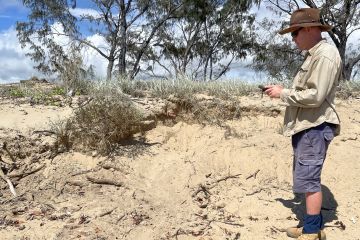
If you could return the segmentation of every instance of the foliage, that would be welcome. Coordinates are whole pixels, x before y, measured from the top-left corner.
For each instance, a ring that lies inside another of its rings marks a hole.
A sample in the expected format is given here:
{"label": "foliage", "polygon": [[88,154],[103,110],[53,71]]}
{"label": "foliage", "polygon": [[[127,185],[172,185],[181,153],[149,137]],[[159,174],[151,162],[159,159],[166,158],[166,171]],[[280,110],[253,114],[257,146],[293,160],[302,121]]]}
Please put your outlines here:
{"label": "foliage", "polygon": [[338,87],[337,96],[338,97],[342,99],[348,99],[353,97],[355,98],[359,98],[360,94],[360,82],[359,80],[355,80],[350,82],[348,81],[341,81]]}
{"label": "foliage", "polygon": [[212,80],[217,79],[225,74],[230,68],[231,63],[236,60],[244,59],[249,53],[254,41],[254,15],[249,13],[249,9],[255,4],[259,4],[259,1],[245,0],[238,1],[232,0],[217,1],[213,0],[203,0],[199,1],[185,1],[186,3],[179,13],[178,18],[169,21],[161,27],[157,36],[153,52],[159,52],[162,54],[154,54],[149,57],[148,68],[151,76],[160,77],[160,75],[153,70],[160,66],[170,78],[185,77],[198,80]]}
{"label": "foliage", "polygon": [[[133,79],[139,72],[153,76],[159,74],[154,72],[155,68],[165,68],[170,77],[187,76],[193,79],[217,79],[228,71],[232,62],[246,57],[249,53],[254,41],[253,26],[255,16],[247,11],[254,5],[259,4],[260,0],[199,0],[195,1],[185,0],[127,0],[111,1],[91,0],[92,5],[98,14],[85,13],[80,16],[75,15],[76,0],[23,0],[24,6],[29,9],[29,16],[27,21],[17,23],[17,30],[19,39],[23,47],[30,46],[31,51],[28,55],[36,62],[39,70],[49,73],[69,71],[69,67],[63,62],[74,62],[69,44],[76,44],[79,52],[82,48],[94,50],[108,61],[107,72],[107,80],[111,79],[113,75]],[[99,35],[106,42],[105,47],[97,46],[84,36],[81,32],[88,32]],[[171,66],[166,66],[165,61],[169,61]]]}
{"label": "foliage", "polygon": [[279,36],[277,32],[280,27],[277,21],[265,18],[259,25],[257,35],[257,41],[253,48],[254,56],[252,63],[250,67],[257,71],[267,72],[269,78],[281,81],[285,81],[293,78],[301,65],[303,58],[300,51],[296,48],[295,44],[290,41],[290,39]]}
{"label": "foliage", "polygon": [[[292,12],[301,7],[309,7],[321,9],[321,21],[326,24],[333,26],[333,29],[327,33],[327,37],[331,39],[338,49],[343,62],[343,78],[346,80],[355,79],[358,72],[357,70],[360,66],[360,46],[358,43],[350,44],[349,40],[359,32],[360,10],[360,2],[348,0],[343,1],[337,0],[330,1],[324,0],[288,0],[274,1],[268,0],[263,2],[273,13],[282,19],[280,22],[271,21],[271,23],[261,29],[260,35],[267,37],[265,41],[259,42],[259,46],[265,49],[269,54],[263,54],[265,51],[257,51],[261,56],[257,56],[254,61],[255,69],[264,69],[272,75],[274,69],[281,71],[280,76],[286,76],[286,78],[292,78],[293,71],[287,71],[287,66],[293,66],[293,61],[298,62],[300,58],[293,55],[286,55],[294,51],[290,44],[286,44],[280,41],[274,41],[274,36],[271,34],[263,34],[263,32],[270,28],[276,28],[276,32],[289,25],[287,20]],[[276,64],[273,67],[272,64],[276,55],[282,57],[284,68]],[[273,53],[280,49],[280,54]],[[262,61],[258,62],[259,57]],[[285,43],[289,40],[284,40]]]}
{"label": "foliage", "polygon": [[[36,68],[45,73],[51,73],[56,72],[62,69],[60,62],[67,58],[66,49],[57,42],[54,36],[58,36],[63,34],[62,31],[73,38],[77,37],[78,31],[76,22],[76,18],[71,14],[66,0],[23,0],[24,6],[30,9],[27,22],[17,22],[16,30],[17,30],[19,40],[22,47],[29,46],[31,52],[27,53],[27,56],[30,56],[33,61],[38,64]],[[57,24],[61,25],[62,29],[56,28]]]}
{"label": "foliage", "polygon": [[25,97],[26,94],[21,88],[17,87],[11,87],[9,91],[9,95],[10,97],[19,98]]}
{"label": "foliage", "polygon": [[69,54],[67,59],[65,59],[61,62],[62,68],[59,72],[59,76],[65,87],[66,93],[69,95],[75,95],[75,93],[86,94],[91,84],[90,80],[94,80],[88,77],[94,77],[93,75],[91,65],[88,71],[84,70],[83,62],[82,58],[79,53],[79,47],[75,45],[71,45],[69,50]]}
{"label": "foliage", "polygon": [[[108,61],[107,74],[107,79],[110,80],[113,72],[115,69],[119,76],[128,76],[132,78],[138,73],[140,66],[140,62],[148,48],[150,43],[159,27],[169,19],[173,17],[177,9],[182,6],[182,1],[176,1],[150,0],[107,1],[91,0],[92,5],[98,14],[85,13],[77,17],[72,9],[76,7],[76,1],[60,0],[23,0],[23,5],[29,9],[28,21],[18,22],[16,27],[19,39],[23,47],[30,46],[31,51],[28,55],[36,62],[38,63],[37,68],[44,72],[62,72],[63,65],[58,64],[68,60],[68,50],[66,44],[57,39],[66,39],[70,42],[80,44],[79,47],[86,47],[94,50]],[[80,33],[85,31],[96,34],[103,38],[107,45],[105,48],[96,46],[84,36]],[[145,16],[150,8],[156,9],[161,6],[161,11],[159,11],[151,17],[149,21],[145,21]],[[118,63],[117,69],[114,68],[116,59]]]}
{"label": "foliage", "polygon": [[62,105],[60,96],[64,96],[64,87],[58,86],[47,88],[42,88],[38,86],[34,85],[25,81],[19,84],[14,84],[10,86],[4,86],[0,88],[0,96],[6,98],[27,98],[27,101],[31,104],[38,104],[58,106]]}

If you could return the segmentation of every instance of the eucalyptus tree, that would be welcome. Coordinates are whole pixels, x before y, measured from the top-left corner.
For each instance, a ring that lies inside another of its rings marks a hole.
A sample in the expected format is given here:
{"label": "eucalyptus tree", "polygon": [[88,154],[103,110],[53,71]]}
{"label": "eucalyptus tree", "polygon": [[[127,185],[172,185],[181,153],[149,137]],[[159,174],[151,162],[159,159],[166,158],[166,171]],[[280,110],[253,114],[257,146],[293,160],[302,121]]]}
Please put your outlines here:
{"label": "eucalyptus tree", "polygon": [[[357,75],[360,64],[360,46],[359,41],[360,25],[360,1],[356,0],[267,0],[263,3],[270,8],[276,16],[282,19],[288,18],[294,10],[303,7],[321,8],[321,22],[333,26],[332,31],[328,32],[328,36],[336,46],[338,49],[343,62],[343,78],[346,80],[354,79]],[[269,69],[274,66],[271,64],[274,60],[273,58],[275,53],[271,53],[273,48],[283,52],[283,67],[289,66],[290,59],[293,58],[297,61],[301,58],[294,55],[296,52],[291,44],[284,45],[284,43],[274,42],[273,40],[273,36],[269,35],[270,36],[258,49],[259,56],[258,54],[254,59],[254,66],[259,69]],[[271,25],[278,27],[277,31],[288,23],[283,20],[280,25]],[[278,70],[282,70],[280,64]]]}
{"label": "eucalyptus tree", "polygon": [[[117,68],[118,75],[134,78],[139,71],[141,60],[146,53],[150,43],[160,26],[170,19],[175,17],[176,12],[182,5],[182,1],[148,0],[90,0],[89,3],[94,11],[77,14],[76,7],[76,0],[23,0],[23,3],[30,11],[27,21],[17,23],[17,27],[18,37],[23,47],[30,46],[31,51],[28,55],[39,64],[35,67],[44,72],[51,72],[62,71],[61,61],[68,59],[66,51],[66,44],[59,42],[59,36],[65,36],[71,41],[79,42],[84,46],[93,49],[108,61],[107,72],[107,79],[110,79],[116,62],[118,63]],[[86,37],[90,34],[95,34],[103,38],[106,43],[106,46],[97,46]],[[155,9],[161,9],[156,15],[150,14],[150,10],[155,13]],[[88,33],[86,36],[84,32]]]}
{"label": "eucalyptus tree", "polygon": [[186,0],[183,7],[178,13],[178,18],[169,21],[161,27],[153,44],[154,52],[160,52],[161,54],[153,55],[151,69],[156,65],[161,65],[169,75],[184,75],[189,76],[194,79],[211,80],[216,79],[224,75],[230,68],[232,62],[245,58],[248,54],[254,41],[254,15],[248,12],[253,5],[259,4],[258,0],[196,0],[194,1]]}

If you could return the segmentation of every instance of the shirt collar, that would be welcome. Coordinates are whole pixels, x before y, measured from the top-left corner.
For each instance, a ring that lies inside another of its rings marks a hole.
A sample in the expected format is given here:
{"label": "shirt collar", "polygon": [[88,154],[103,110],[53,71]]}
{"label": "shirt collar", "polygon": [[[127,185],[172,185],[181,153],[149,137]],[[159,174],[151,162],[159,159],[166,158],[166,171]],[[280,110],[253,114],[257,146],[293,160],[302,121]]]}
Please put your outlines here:
{"label": "shirt collar", "polygon": [[318,48],[322,43],[327,42],[325,41],[327,40],[323,39],[320,41],[314,46],[310,49],[308,51],[308,55],[313,55]]}

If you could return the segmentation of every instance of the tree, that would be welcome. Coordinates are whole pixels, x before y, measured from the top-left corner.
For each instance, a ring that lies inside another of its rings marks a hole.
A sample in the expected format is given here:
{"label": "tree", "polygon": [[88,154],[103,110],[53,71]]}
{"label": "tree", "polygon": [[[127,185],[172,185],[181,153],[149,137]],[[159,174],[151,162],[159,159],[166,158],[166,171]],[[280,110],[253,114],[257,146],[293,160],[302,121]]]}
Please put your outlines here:
{"label": "tree", "polygon": [[154,54],[152,58],[153,65],[149,66],[150,70],[154,68],[156,64],[164,68],[171,77],[174,72],[175,76],[182,75],[189,76],[194,79],[211,80],[219,78],[229,70],[232,62],[246,57],[250,51],[254,40],[253,28],[254,16],[248,12],[252,5],[259,4],[259,1],[245,0],[203,0],[191,1],[187,0],[182,9],[178,12],[179,16],[163,25],[157,35],[156,41],[154,45],[154,52],[159,51],[160,55]]}
{"label": "tree", "polygon": [[[360,19],[360,1],[356,0],[320,0],[316,1],[312,0],[267,0],[265,3],[273,12],[282,17],[286,15],[288,16],[295,10],[301,7],[309,7],[321,9],[321,22],[333,26],[332,31],[328,32],[330,37],[338,49],[343,62],[343,79],[348,80],[353,79],[358,72],[353,70],[359,67],[360,59],[360,49],[359,45],[349,44],[350,37],[355,35],[360,29],[359,23]],[[272,41],[265,41],[265,44],[262,44],[263,48],[270,50],[271,48],[271,43],[276,45],[277,49],[281,49],[285,52],[294,51],[289,48],[280,48],[279,42],[275,43]],[[261,63],[265,69],[264,63],[273,61],[271,53],[268,58],[264,58],[257,67],[261,67]],[[288,62],[289,58],[284,58],[284,65],[289,65]],[[277,30],[285,26],[284,21],[280,27]],[[254,64],[258,64],[255,61]]]}
{"label": "tree", "polygon": [[[61,72],[63,67],[58,64],[60,58],[68,58],[66,51],[66,45],[62,45],[56,41],[56,37],[61,36],[65,36],[71,41],[78,42],[88,47],[93,49],[108,61],[107,74],[107,79],[111,79],[114,68],[115,61],[118,61],[118,74],[124,77],[134,78],[140,69],[140,62],[147,50],[151,41],[162,24],[174,17],[176,12],[182,5],[182,1],[146,0],[91,0],[97,13],[95,14],[86,13],[76,17],[72,8],[76,8],[76,0],[23,0],[23,4],[31,10],[27,22],[18,22],[17,27],[18,37],[23,47],[29,45],[32,52],[28,54],[34,61],[38,63],[37,67],[40,71],[47,72]],[[87,31],[103,37],[107,45],[106,47],[100,47],[96,46],[83,35],[80,29],[83,25],[88,26]],[[150,9],[157,9],[160,5],[161,11],[151,17],[145,16]],[[53,27],[57,24],[61,25],[61,31]],[[145,21],[145,19],[151,19],[151,21]]]}

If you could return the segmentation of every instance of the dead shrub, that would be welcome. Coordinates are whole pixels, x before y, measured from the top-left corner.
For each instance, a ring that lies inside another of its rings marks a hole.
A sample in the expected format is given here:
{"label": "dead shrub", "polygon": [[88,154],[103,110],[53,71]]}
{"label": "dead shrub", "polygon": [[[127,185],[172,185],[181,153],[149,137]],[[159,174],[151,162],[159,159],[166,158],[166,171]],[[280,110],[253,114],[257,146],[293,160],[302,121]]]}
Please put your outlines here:
{"label": "dead shrub", "polygon": [[175,97],[169,100],[175,103],[179,106],[180,111],[182,111],[182,114],[180,114],[180,118],[184,121],[188,122],[194,121],[201,124],[212,124],[222,126],[224,121],[229,120],[237,119],[241,118],[241,112],[242,110],[238,101],[239,100],[234,99],[227,101],[215,98],[208,100],[200,100],[195,97],[184,96],[182,97]]}
{"label": "dead shrub", "polygon": [[[108,154],[123,140],[128,139],[136,133],[141,132],[141,125],[142,115],[138,109],[133,104],[131,100],[122,95],[113,92],[110,94],[102,93],[98,93],[89,103],[75,111],[74,116],[68,120],[66,127],[71,128],[64,131],[57,131],[60,133],[65,133],[69,137],[67,138],[59,136],[58,139],[66,139],[70,144],[77,148],[81,148],[85,150],[95,150],[102,154]],[[67,142],[62,141],[58,144],[60,145]]]}
{"label": "dead shrub", "polygon": [[73,131],[72,122],[71,120],[58,120],[60,121],[50,123],[51,131],[55,133],[56,138],[55,147],[54,151],[59,151],[61,152],[65,150],[69,150],[72,146],[73,142],[72,131]]}

